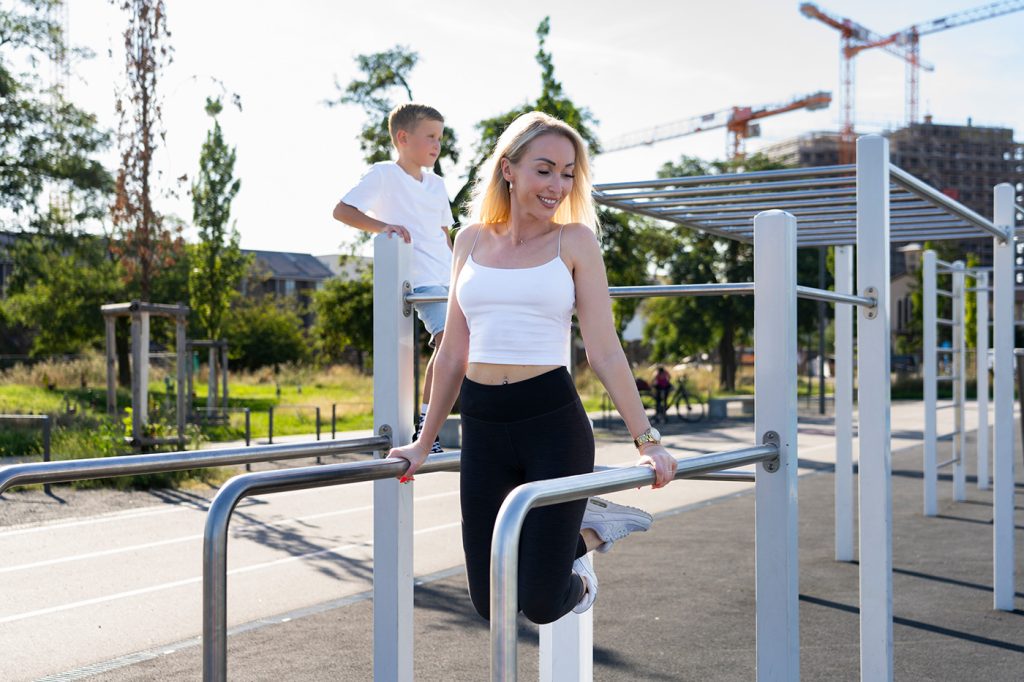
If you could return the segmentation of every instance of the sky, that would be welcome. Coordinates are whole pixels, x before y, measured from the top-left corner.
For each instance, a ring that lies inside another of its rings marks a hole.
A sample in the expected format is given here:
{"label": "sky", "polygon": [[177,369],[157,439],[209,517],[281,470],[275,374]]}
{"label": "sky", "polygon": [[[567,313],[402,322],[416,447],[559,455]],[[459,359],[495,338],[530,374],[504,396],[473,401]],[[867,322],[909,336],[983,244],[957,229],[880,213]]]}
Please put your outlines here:
{"label": "sky", "polygon": [[[189,220],[192,208],[186,188],[172,179],[197,174],[199,150],[212,121],[204,112],[205,97],[221,92],[216,80],[241,97],[242,112],[228,106],[220,117],[226,140],[237,147],[236,173],[242,187],[231,208],[244,248],[326,254],[347,251],[356,231],[332,219],[331,208],[366,168],[356,140],[365,117],[359,107],[326,105],[346,83],[359,76],[354,56],[406,45],[420,55],[410,83],[415,98],[438,108],[456,132],[464,160],[472,158],[476,122],[537,97],[540,87],[535,29],[544,16],[552,17],[548,47],[566,94],[594,114],[601,139],[736,106],[763,106],[821,90],[833,92],[833,105],[825,111],[789,113],[761,120],[762,138],[748,140],[748,152],[810,130],[839,129],[839,36],[835,30],[804,17],[793,0],[735,0],[726,4],[683,0],[482,2],[478,0],[361,2],[317,0],[166,0],[174,56],[160,83],[166,144],[157,154],[158,186],[179,195],[157,197],[157,210]],[[920,108],[937,122],[1012,127],[1023,138],[1024,11],[922,37],[922,58],[935,65],[935,72],[922,73]],[[116,128],[114,88],[123,84],[125,15],[106,0],[68,0],[70,43],[92,49],[95,58],[73,63],[68,96],[111,129]],[[875,132],[903,123],[905,67],[897,58],[875,49],[857,57],[856,111],[859,131]],[[686,154],[712,160],[726,156],[726,131],[714,130],[653,145],[599,156],[594,163],[596,183],[649,179],[664,162]],[[881,34],[983,4],[965,0],[827,0],[818,4],[833,15],[847,16]],[[465,167],[445,168],[450,197],[462,186]],[[111,169],[118,163],[115,149],[102,157]]]}

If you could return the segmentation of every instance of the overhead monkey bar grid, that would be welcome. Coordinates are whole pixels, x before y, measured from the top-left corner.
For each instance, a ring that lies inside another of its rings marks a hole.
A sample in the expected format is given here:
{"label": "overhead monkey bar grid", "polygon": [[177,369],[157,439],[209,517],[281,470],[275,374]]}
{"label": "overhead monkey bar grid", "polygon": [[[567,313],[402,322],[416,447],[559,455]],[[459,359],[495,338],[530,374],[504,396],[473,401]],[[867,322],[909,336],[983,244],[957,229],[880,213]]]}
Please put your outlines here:
{"label": "overhead monkey bar grid", "polygon": [[[798,246],[839,246],[856,244],[857,178],[855,165],[833,166],[660,179],[638,182],[601,184],[595,187],[594,198],[601,204],[679,224],[688,228],[730,239],[753,243],[753,214],[762,211],[781,208],[798,218]],[[1005,232],[990,221],[889,162],[889,200],[890,243],[898,243],[924,240],[990,237],[1005,240]]]}

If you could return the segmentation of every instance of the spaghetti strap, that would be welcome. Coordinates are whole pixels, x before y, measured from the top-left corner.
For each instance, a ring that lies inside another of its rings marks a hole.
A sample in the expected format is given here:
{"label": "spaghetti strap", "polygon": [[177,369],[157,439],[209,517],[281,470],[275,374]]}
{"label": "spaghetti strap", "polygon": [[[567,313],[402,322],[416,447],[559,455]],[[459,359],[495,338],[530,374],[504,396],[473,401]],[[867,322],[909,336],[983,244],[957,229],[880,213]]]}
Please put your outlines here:
{"label": "spaghetti strap", "polygon": [[557,256],[555,257],[560,257],[561,242],[562,238],[562,234],[565,226],[564,223],[560,229],[558,241],[558,245]]}
{"label": "spaghetti strap", "polygon": [[480,227],[476,234],[468,256],[471,256],[476,245],[480,235],[484,228]]}

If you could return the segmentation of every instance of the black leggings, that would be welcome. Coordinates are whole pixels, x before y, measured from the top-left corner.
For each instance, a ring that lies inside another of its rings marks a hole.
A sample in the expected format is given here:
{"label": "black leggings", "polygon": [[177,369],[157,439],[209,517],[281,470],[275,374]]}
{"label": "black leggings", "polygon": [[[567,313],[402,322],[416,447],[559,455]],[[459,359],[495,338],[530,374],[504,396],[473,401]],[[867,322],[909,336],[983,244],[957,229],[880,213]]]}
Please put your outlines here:
{"label": "black leggings", "polygon": [[[519,484],[594,471],[594,441],[592,429],[568,372],[562,367],[527,380],[506,385],[485,385],[465,379],[461,389],[462,444],[460,480],[463,540],[471,600],[481,616],[489,620],[490,547],[496,516],[505,497]],[[573,561],[587,552],[580,532],[586,499],[533,509],[527,516],[521,533],[518,587],[519,609],[532,621],[539,624],[554,622],[565,615],[582,599],[584,588],[581,579],[572,573]]]}

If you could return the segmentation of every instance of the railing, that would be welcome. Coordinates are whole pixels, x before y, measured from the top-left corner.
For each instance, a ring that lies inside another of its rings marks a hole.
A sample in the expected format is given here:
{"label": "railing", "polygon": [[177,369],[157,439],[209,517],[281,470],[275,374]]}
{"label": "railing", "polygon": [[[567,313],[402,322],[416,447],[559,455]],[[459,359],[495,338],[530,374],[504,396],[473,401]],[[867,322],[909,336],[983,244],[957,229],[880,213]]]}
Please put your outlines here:
{"label": "railing", "polygon": [[[16,414],[4,414],[0,416],[0,421],[26,422],[40,422],[42,431],[42,450],[43,462],[49,462],[51,458],[52,422],[52,418],[48,415]],[[51,493],[50,484],[44,484],[44,492],[48,495]]]}
{"label": "railing", "polygon": [[[652,484],[655,478],[653,470],[643,465],[528,483],[517,487],[507,496],[498,513],[492,539],[490,589],[491,673],[492,680],[511,681],[517,678],[516,619],[518,611],[517,585],[520,535],[527,514],[535,508]],[[692,478],[699,475],[760,462],[764,462],[773,471],[778,469],[779,449],[777,443],[767,445],[688,458],[677,459],[676,479]]]}
{"label": "railing", "polygon": [[0,494],[14,486],[44,483],[55,483],[133,475],[158,473],[268,461],[323,456],[353,452],[382,450],[390,448],[391,440],[388,436],[374,436],[358,439],[215,449],[88,459],[66,460],[38,463],[24,463],[0,467]]}

